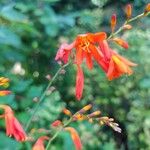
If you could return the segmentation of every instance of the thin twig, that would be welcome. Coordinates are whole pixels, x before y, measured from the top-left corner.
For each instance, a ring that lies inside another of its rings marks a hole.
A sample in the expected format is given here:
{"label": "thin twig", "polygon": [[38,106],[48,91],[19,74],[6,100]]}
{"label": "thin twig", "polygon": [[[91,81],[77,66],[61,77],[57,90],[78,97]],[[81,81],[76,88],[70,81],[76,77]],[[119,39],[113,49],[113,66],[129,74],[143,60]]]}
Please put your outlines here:
{"label": "thin twig", "polygon": [[44,99],[44,98],[46,95],[47,90],[48,90],[59,74],[60,74],[61,70],[68,66],[70,63],[69,61],[67,64],[61,66],[57,71],[53,77],[50,81],[43,93],[40,98],[37,104],[34,109],[32,114],[27,123],[25,129],[27,131],[32,121],[32,120],[36,113],[41,103]]}

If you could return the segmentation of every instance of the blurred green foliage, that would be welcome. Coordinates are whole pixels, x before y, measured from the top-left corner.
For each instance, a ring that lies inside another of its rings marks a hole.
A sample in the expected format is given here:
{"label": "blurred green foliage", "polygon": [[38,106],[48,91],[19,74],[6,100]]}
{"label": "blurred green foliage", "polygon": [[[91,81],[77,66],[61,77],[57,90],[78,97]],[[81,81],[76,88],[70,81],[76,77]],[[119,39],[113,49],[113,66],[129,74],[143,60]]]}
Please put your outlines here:
{"label": "blurred green foliage", "polygon": [[[32,1],[28,0],[0,0],[0,76],[10,77],[10,88],[14,94],[0,98],[0,103],[9,104],[15,111],[16,115],[24,125],[25,125],[31,114],[32,110],[45,87],[48,81],[45,77],[48,74],[53,75],[59,67],[54,58],[60,43],[64,41],[72,41],[78,33],[102,31],[110,32],[109,23],[109,19],[114,10],[118,15],[119,25],[123,22],[125,18],[122,10],[127,2],[132,2],[134,10],[133,13],[135,15],[143,11],[144,7],[148,0],[136,0],[132,1],[122,0],[90,0],[86,1],[72,0],[73,1],[65,0],[36,0]],[[74,94],[75,76],[75,68],[71,65],[66,69],[66,73],[59,76],[59,77],[48,93],[43,104],[40,107],[39,111],[36,115],[30,128],[49,128],[51,122],[58,118],[63,118],[61,111],[65,106],[75,112],[83,106],[89,103],[95,104],[93,109],[100,109],[104,114],[115,118],[123,130],[122,134],[116,133],[106,126],[102,128],[97,125],[92,125],[86,122],[76,123],[72,124],[79,132],[85,150],[114,150],[118,149],[125,150],[146,150],[150,149],[150,73],[150,58],[149,60],[150,53],[149,49],[150,45],[150,28],[149,30],[150,21],[149,16],[133,23],[133,30],[120,35],[129,42],[130,46],[128,52],[115,45],[111,45],[115,48],[122,54],[139,64],[135,70],[135,74],[129,77],[125,76],[111,82],[107,80],[104,74],[96,64],[94,69],[90,71],[84,66],[85,78],[85,86],[83,99],[79,102],[75,100]],[[21,144],[16,141],[5,136],[4,126],[4,122],[0,120],[0,149],[6,150],[31,149],[31,142]],[[51,146],[51,150],[74,149],[72,141],[67,133],[61,133]]]}

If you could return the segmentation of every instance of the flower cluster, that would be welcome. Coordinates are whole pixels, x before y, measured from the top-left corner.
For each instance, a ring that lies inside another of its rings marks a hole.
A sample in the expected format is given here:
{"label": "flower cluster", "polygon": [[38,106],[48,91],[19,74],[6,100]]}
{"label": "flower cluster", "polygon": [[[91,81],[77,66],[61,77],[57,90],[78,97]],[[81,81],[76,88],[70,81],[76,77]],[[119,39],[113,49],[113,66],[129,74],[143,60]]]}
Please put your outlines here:
{"label": "flower cluster", "polygon": [[[130,68],[135,66],[138,64],[136,64],[124,57],[119,54],[109,46],[108,42],[114,42],[119,45],[126,49],[130,48],[129,47],[128,43],[122,39],[114,36],[113,34],[115,30],[117,22],[117,19],[116,14],[113,14],[111,18],[111,28],[112,34],[107,39],[107,35],[105,32],[89,33],[83,34],[79,34],[71,44],[63,43],[58,50],[58,51],[55,58],[56,61],[60,61],[64,63],[64,64],[68,63],[69,60],[69,56],[74,55],[73,59],[74,63],[77,67],[76,84],[76,96],[77,100],[80,100],[82,96],[84,85],[84,74],[81,66],[84,60],[86,61],[87,68],[92,71],[93,65],[93,61],[94,59],[105,73],[108,79],[108,80],[112,80],[121,76],[125,74],[127,75],[131,75],[134,71]],[[125,11],[127,17],[127,21],[129,20],[132,14],[132,9],[131,5],[127,5]],[[131,25],[126,23],[123,27],[124,30],[131,29],[132,27]]]}

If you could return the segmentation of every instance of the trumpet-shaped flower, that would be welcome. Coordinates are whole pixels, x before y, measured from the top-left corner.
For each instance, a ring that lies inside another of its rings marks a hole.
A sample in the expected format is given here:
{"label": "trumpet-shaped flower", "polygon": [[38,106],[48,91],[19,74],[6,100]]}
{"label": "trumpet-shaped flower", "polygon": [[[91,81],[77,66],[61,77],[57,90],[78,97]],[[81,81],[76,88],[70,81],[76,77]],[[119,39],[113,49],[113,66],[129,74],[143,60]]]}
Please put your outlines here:
{"label": "trumpet-shaped flower", "polygon": [[2,117],[0,118],[5,118],[6,130],[6,135],[12,137],[10,136],[14,136],[14,138],[18,141],[25,141],[26,139],[26,134],[18,120],[16,119],[12,110],[9,106],[5,105],[0,105],[0,108],[4,109],[4,114],[0,116]]}

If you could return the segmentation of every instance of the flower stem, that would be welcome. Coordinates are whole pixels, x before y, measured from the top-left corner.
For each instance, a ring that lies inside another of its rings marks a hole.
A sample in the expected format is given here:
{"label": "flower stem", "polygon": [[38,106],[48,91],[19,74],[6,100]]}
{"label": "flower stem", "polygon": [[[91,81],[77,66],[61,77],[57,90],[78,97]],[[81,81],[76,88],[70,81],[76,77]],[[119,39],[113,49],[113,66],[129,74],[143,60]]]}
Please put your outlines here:
{"label": "flower stem", "polygon": [[34,109],[32,114],[27,123],[25,129],[27,131],[32,121],[32,120],[34,117],[41,103],[44,99],[46,95],[47,90],[49,89],[52,84],[56,79],[60,73],[62,69],[66,68],[70,63],[69,61],[68,63],[61,66],[57,71],[53,77],[50,81],[43,93],[40,98],[37,104]]}
{"label": "flower stem", "polygon": [[59,134],[63,129],[65,127],[71,123],[73,118],[72,117],[62,126],[64,127],[62,127],[57,131],[56,132],[52,137],[53,138],[49,138],[51,139],[49,140],[45,150],[48,150],[50,145],[52,142]]}
{"label": "flower stem", "polygon": [[[110,35],[107,39],[108,40],[112,38],[114,38],[112,37],[116,35],[125,29],[123,28],[125,24],[126,25],[129,23],[141,18],[145,16],[145,13],[143,13],[141,14],[136,16],[126,21],[125,22],[117,31],[111,34]],[[147,15],[148,15],[148,14],[147,13]]]}

